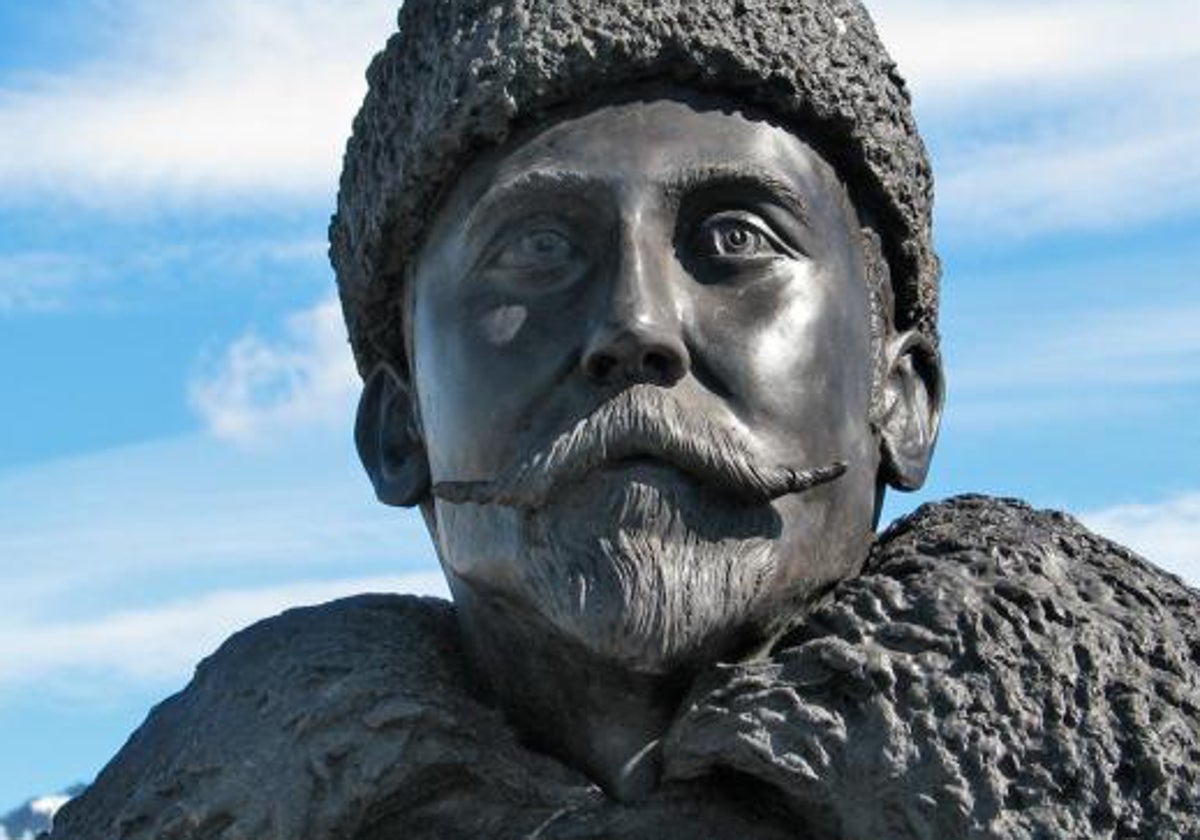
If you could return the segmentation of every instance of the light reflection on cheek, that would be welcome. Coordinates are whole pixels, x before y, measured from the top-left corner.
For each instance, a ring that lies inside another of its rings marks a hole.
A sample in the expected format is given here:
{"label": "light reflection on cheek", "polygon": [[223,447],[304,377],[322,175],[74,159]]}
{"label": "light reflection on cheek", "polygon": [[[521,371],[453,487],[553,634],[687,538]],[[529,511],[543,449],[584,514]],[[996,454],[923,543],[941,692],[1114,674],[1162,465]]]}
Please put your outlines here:
{"label": "light reflection on cheek", "polygon": [[480,320],[480,325],[484,339],[494,346],[502,346],[512,342],[526,322],[529,313],[525,306],[517,305],[507,305],[498,307],[484,314]]}
{"label": "light reflection on cheek", "polygon": [[818,340],[822,326],[819,320],[819,314],[804,302],[794,303],[775,315],[769,322],[760,324],[758,330],[750,340],[752,364],[760,376],[773,377],[788,381],[793,375],[809,366],[814,342]]}

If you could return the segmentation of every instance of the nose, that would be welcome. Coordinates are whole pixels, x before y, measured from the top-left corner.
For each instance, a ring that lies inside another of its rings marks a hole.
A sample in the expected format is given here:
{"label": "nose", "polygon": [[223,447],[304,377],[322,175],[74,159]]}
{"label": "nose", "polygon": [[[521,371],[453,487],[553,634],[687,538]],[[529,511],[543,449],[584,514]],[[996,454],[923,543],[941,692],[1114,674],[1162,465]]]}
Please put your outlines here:
{"label": "nose", "polygon": [[608,297],[606,310],[590,333],[582,354],[581,368],[588,380],[601,385],[651,384],[667,387],[676,383],[689,371],[690,363],[689,354],[683,339],[678,292],[672,288],[667,261],[672,251],[669,241],[656,250],[651,242],[638,242],[632,232],[623,237],[621,253]]}
{"label": "nose", "polygon": [[687,370],[686,353],[680,342],[659,339],[643,330],[612,330],[584,353],[583,368],[588,379],[598,384],[653,384],[666,387],[672,385],[683,377]]}

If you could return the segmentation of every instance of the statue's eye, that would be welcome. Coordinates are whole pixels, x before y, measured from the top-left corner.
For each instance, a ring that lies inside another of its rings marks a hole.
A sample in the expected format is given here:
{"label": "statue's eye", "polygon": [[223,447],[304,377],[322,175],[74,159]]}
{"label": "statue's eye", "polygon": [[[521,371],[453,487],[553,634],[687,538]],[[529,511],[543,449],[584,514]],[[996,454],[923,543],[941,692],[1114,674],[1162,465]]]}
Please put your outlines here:
{"label": "statue's eye", "polygon": [[553,222],[537,221],[509,234],[492,250],[484,268],[484,275],[493,286],[517,294],[543,294],[570,286],[587,271],[587,256],[567,230]]}
{"label": "statue's eye", "polygon": [[769,229],[765,224],[752,214],[741,212],[726,212],[706,219],[697,230],[693,245],[696,255],[732,259],[754,259],[769,258],[786,255],[790,252]]}
{"label": "statue's eye", "polygon": [[546,271],[566,267],[574,258],[574,248],[569,238],[559,231],[551,228],[541,228],[523,232],[505,246],[493,260],[493,267],[513,271]]}

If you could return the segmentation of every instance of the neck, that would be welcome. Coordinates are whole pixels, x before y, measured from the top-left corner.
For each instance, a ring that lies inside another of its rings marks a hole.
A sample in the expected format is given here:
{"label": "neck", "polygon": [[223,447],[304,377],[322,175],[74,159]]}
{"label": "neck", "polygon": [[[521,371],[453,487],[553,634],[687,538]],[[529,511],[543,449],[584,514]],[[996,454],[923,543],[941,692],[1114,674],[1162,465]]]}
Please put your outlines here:
{"label": "neck", "polygon": [[633,670],[600,658],[539,620],[507,604],[455,588],[466,649],[476,669],[485,676],[490,695],[530,746],[555,756],[587,774],[611,796],[624,802],[645,796],[657,787],[660,774],[659,741],[671,724],[694,673],[687,668],[652,673]]}

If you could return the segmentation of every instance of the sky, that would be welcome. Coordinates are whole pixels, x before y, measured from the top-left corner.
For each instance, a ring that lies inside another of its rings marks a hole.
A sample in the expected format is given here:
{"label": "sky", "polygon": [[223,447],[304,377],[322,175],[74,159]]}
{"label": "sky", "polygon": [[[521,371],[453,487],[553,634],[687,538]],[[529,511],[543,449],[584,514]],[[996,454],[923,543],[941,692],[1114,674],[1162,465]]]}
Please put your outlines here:
{"label": "sky", "polygon": [[[396,0],[4,0],[0,16],[0,808],[93,777],[155,703],[185,685],[196,662],[238,627],[286,608],[362,591],[445,592],[419,516],[377,505],[354,456],[350,428],[358,388],[324,250],[342,148],[364,88],[365,65],[394,27]],[[937,241],[944,262],[942,328],[950,391],[939,447],[926,489],[889,498],[887,519],[956,492],[987,492],[1066,510],[1196,585],[1200,582],[1200,134],[1200,4],[1191,0],[877,0],[868,4],[911,89],[937,177]]]}

